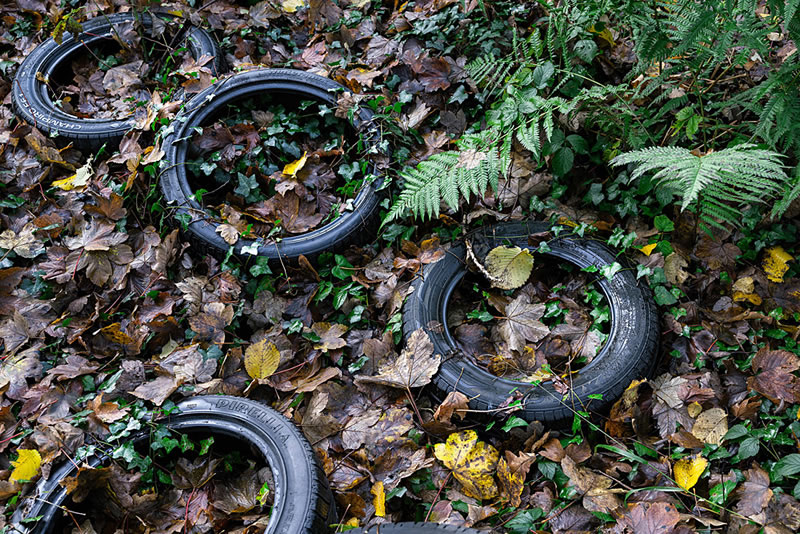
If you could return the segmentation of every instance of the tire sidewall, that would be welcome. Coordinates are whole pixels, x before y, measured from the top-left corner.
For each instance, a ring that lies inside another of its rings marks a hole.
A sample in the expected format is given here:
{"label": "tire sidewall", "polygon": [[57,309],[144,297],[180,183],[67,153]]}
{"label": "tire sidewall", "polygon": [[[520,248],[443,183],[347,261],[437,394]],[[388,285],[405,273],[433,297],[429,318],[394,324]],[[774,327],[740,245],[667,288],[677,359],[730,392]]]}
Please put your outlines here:
{"label": "tire sidewall", "polygon": [[[185,400],[176,405],[181,412],[158,422],[175,431],[207,431],[213,435],[225,434],[243,441],[257,448],[269,465],[275,481],[275,505],[272,510],[266,534],[294,534],[311,532],[317,515],[330,516],[329,509],[318,511],[319,507],[328,505],[316,497],[323,491],[329,491],[324,480],[318,479],[316,461],[310,446],[297,428],[285,418],[270,408],[248,399],[226,396],[201,396]],[[75,474],[77,467],[73,462],[67,462],[51,473],[50,477],[37,483],[31,496],[13,514],[11,524],[19,533],[38,534],[52,532],[54,519],[61,504],[67,499],[66,490],[60,485],[60,481]],[[110,457],[102,452],[87,458],[86,463],[96,468]],[[43,517],[31,526],[23,526],[20,522],[24,517]],[[128,438],[132,441],[146,440],[149,434],[144,433]]]}
{"label": "tire sidewall", "polygon": [[[206,249],[224,254],[230,247],[216,230],[220,224],[205,215],[202,206],[192,197],[193,192],[185,166],[189,139],[193,128],[202,125],[205,119],[230,102],[244,100],[268,92],[297,94],[330,105],[336,106],[336,92],[346,88],[331,80],[306,72],[289,69],[254,69],[234,74],[203,91],[190,100],[164,136],[166,169],[160,174],[160,188],[170,209],[190,217],[186,230],[190,237]],[[377,216],[383,194],[379,190],[383,182],[380,177],[375,181],[363,185],[353,201],[353,210],[345,212],[329,223],[309,232],[275,241],[257,240],[240,237],[234,246],[234,253],[243,258],[251,256],[242,249],[257,245],[259,257],[295,259],[301,255],[312,257],[324,251],[334,249],[351,239],[358,230],[367,227]],[[352,121],[355,130],[369,125],[373,113],[362,110]],[[368,130],[368,141],[375,141],[373,130]],[[368,172],[378,175],[373,166]],[[364,236],[357,236],[360,241]]]}
{"label": "tire sidewall", "polygon": [[[407,339],[415,329],[423,328],[432,340],[435,352],[444,358],[433,383],[443,393],[457,389],[471,399],[470,406],[478,410],[493,410],[506,405],[516,392],[522,395],[521,414],[525,420],[558,421],[571,417],[574,410],[598,410],[604,408],[618,396],[631,381],[651,372],[657,353],[658,320],[651,294],[636,278],[631,269],[620,270],[610,281],[601,276],[595,278],[597,286],[606,297],[611,316],[609,337],[591,363],[571,377],[568,395],[559,394],[549,381],[536,386],[496,377],[458,350],[451,334],[445,329],[432,327],[438,323],[443,325],[447,322],[445,312],[451,290],[466,272],[465,261],[466,251],[463,243],[458,243],[438,262],[427,265],[420,278],[413,283],[414,289],[404,305],[404,334]],[[565,235],[548,241],[551,251],[545,255],[562,259],[583,268],[593,265],[598,268],[616,262],[625,262],[599,241]],[[478,233],[488,239],[491,248],[510,242],[512,246],[528,247],[528,235],[551,230],[549,223],[529,221],[521,223],[505,223],[477,231],[465,237],[466,240]],[[592,399],[588,395],[602,395],[602,399]]]}

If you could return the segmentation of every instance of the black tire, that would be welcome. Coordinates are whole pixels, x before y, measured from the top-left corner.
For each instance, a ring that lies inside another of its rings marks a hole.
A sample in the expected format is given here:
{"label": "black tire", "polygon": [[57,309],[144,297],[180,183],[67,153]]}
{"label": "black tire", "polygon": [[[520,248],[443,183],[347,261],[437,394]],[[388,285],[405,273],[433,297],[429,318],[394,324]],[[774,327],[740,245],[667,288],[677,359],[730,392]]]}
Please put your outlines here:
{"label": "black tire", "polygon": [[[650,290],[628,269],[620,271],[610,280],[598,275],[596,283],[608,301],[611,315],[611,329],[608,339],[593,360],[573,376],[570,393],[565,397],[555,391],[550,381],[536,386],[497,377],[475,364],[459,350],[446,324],[446,311],[450,295],[466,272],[465,261],[466,250],[463,242],[452,246],[443,259],[426,267],[421,277],[413,283],[413,290],[403,307],[404,335],[406,339],[417,329],[423,328],[431,338],[436,352],[444,357],[433,383],[440,392],[459,391],[471,399],[470,408],[477,410],[493,410],[505,405],[508,398],[518,391],[522,396],[521,410],[513,414],[529,421],[562,422],[573,417],[573,410],[599,411],[606,408],[621,395],[632,380],[651,375],[657,362],[659,326],[657,311]],[[572,236],[564,236],[547,241],[551,251],[546,254],[564,260],[583,268],[591,265],[600,266],[623,261],[601,242]],[[527,236],[550,230],[549,223],[528,221],[501,224],[480,229],[466,237],[486,239],[490,248],[511,242],[514,246],[529,247]],[[602,400],[589,399],[590,394],[602,394]]]}
{"label": "black tire", "polygon": [[454,534],[480,534],[480,532],[471,528],[431,523],[414,522],[416,523],[409,523],[384,524],[376,526],[364,532],[364,534],[443,534],[447,533]]}
{"label": "black tire", "polygon": [[[223,257],[230,247],[216,231],[219,223],[204,216],[202,206],[194,199],[185,164],[189,147],[188,140],[194,128],[209,121],[229,104],[235,101],[254,97],[268,92],[316,101],[336,107],[337,92],[345,89],[340,84],[317,75],[290,69],[255,69],[234,74],[201,92],[191,99],[172,123],[174,128],[164,138],[166,169],[160,176],[160,187],[165,199],[175,214],[190,218],[185,234],[200,252]],[[304,234],[284,238],[278,242],[240,238],[234,246],[234,253],[244,259],[252,255],[241,250],[258,244],[258,255],[274,259],[281,258],[291,260],[303,255],[310,259],[325,251],[340,250],[350,245],[363,243],[374,238],[379,224],[379,209],[383,193],[379,190],[383,180],[379,178],[371,183],[363,185],[353,202],[353,210],[346,212],[331,222]],[[372,113],[363,108],[353,119],[354,130],[367,129],[366,142],[371,145],[368,149],[378,149],[377,131],[370,128]],[[369,169],[370,173],[377,174],[374,167]]]}
{"label": "black tire", "polygon": [[[268,463],[275,479],[275,502],[266,533],[313,534],[328,532],[331,524],[336,523],[335,505],[325,476],[309,444],[297,428],[287,419],[272,409],[251,400],[227,396],[199,396],[182,401],[177,405],[181,412],[163,421],[166,426],[177,431],[200,430],[214,434],[223,434],[245,441],[260,452]],[[76,469],[75,463],[68,462],[53,471],[48,479],[39,481],[31,494],[23,498],[11,521],[14,531],[30,534],[43,534],[51,532],[56,525],[59,506],[67,500],[66,490],[58,483],[66,477],[74,476]],[[108,458],[104,453],[90,457],[87,462],[96,467]],[[36,523],[19,523],[23,519],[42,516]],[[141,441],[150,437],[147,432],[131,439]]]}
{"label": "black tire", "polygon": [[[135,16],[129,12],[105,16],[101,15],[83,23],[83,32],[76,36],[65,33],[60,46],[51,37],[37,47],[21,64],[12,83],[12,102],[15,115],[47,134],[55,133],[82,149],[96,149],[106,143],[118,142],[135,124],[134,119],[82,119],[67,113],[56,106],[51,97],[47,84],[41,80],[47,80],[71,58],[85,50],[85,46],[91,46],[112,38],[114,25],[133,20]],[[189,26],[184,41],[195,59],[207,54],[215,59],[209,64],[216,77],[222,73],[222,55],[216,42],[209,33],[200,28]],[[152,19],[150,14],[141,14],[141,21],[146,29],[152,29]],[[157,15],[161,18],[172,19],[171,15]]]}

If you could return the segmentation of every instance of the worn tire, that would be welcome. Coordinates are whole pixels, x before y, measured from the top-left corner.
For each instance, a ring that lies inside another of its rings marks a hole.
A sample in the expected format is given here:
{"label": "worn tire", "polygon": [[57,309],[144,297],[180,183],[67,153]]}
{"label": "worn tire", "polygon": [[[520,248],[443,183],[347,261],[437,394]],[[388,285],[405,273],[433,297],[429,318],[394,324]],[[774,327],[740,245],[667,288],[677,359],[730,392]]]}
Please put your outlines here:
{"label": "worn tire", "polygon": [[[271,534],[313,534],[329,532],[329,525],[336,522],[335,505],[325,476],[309,444],[297,428],[287,419],[270,408],[248,399],[226,396],[199,396],[185,400],[177,405],[181,412],[162,421],[167,427],[179,431],[200,430],[241,439],[259,451],[268,463],[275,479],[275,503],[266,533]],[[39,481],[31,494],[21,499],[19,507],[12,516],[12,532],[31,534],[45,534],[53,531],[61,505],[67,498],[66,491],[58,482],[75,474],[76,466],[73,462],[68,462],[52,472],[48,479]],[[86,460],[90,465],[97,466],[109,457],[101,453]],[[42,516],[38,522],[23,524],[21,519]],[[150,433],[144,433],[130,439],[140,441],[148,438]]]}
{"label": "worn tire", "polygon": [[[188,139],[195,127],[202,125],[231,102],[256,96],[267,92],[287,94],[318,101],[332,106],[336,105],[336,92],[345,89],[340,84],[317,75],[290,69],[255,69],[234,74],[201,92],[191,99],[172,123],[174,128],[164,138],[166,168],[160,176],[160,185],[164,198],[177,215],[185,214],[191,218],[185,233],[194,246],[201,252],[223,257],[230,247],[216,231],[219,224],[203,215],[203,208],[194,198],[185,166],[189,145]],[[243,253],[241,249],[258,244],[258,255],[273,259],[293,260],[303,255],[310,259],[322,252],[342,249],[352,244],[360,244],[374,238],[379,224],[379,210],[383,193],[379,190],[383,180],[380,178],[363,186],[353,201],[354,208],[321,227],[307,233],[284,238],[277,242],[239,238],[234,247],[234,253],[243,258],[251,257],[250,253]],[[371,126],[372,113],[362,108],[353,121],[354,130],[367,129],[366,141],[377,150],[378,134]],[[377,174],[373,166],[369,172]]]}
{"label": "worn tire", "polygon": [[[95,45],[105,40],[112,39],[113,25],[133,20],[134,16],[128,12],[106,16],[102,15],[83,23],[83,32],[76,36],[65,33],[60,46],[51,37],[37,47],[21,64],[12,83],[12,102],[15,115],[47,134],[58,132],[59,136],[74,143],[77,148],[96,149],[106,143],[118,142],[135,124],[135,119],[82,119],[67,113],[55,105],[46,84],[40,78],[47,80],[68,60],[82,51],[85,46]],[[216,77],[222,72],[222,55],[216,42],[210,34],[201,28],[190,26],[187,31],[185,42],[194,58],[208,55],[214,58],[210,64]],[[142,14],[141,19],[146,29],[152,28],[151,14]],[[169,15],[158,15],[163,18],[174,18]]]}
{"label": "worn tire", "polygon": [[[406,340],[416,329],[423,328],[432,340],[436,354],[442,355],[443,361],[432,383],[442,392],[459,391],[471,399],[470,408],[477,410],[493,410],[505,405],[514,392],[522,393],[521,411],[513,413],[528,421],[563,422],[573,416],[573,410],[599,411],[606,408],[619,397],[632,380],[651,375],[657,362],[659,324],[657,312],[650,290],[627,269],[618,272],[611,280],[598,276],[596,283],[608,301],[611,317],[611,329],[608,339],[593,360],[573,376],[570,393],[565,397],[555,391],[550,381],[536,386],[497,377],[475,364],[459,350],[446,324],[446,311],[451,293],[466,272],[465,262],[466,250],[464,242],[452,246],[441,261],[427,265],[422,274],[413,284],[413,290],[403,307],[403,327]],[[563,236],[547,241],[551,251],[546,254],[561,259],[583,268],[593,265],[600,267],[622,260],[600,241],[572,236]],[[507,243],[524,248],[528,246],[528,235],[550,230],[549,223],[528,221],[500,224],[480,229],[467,236],[487,240],[489,249]],[[602,400],[589,399],[590,394],[602,394]],[[435,328],[438,323],[446,328]]]}
{"label": "worn tire", "polygon": [[443,534],[447,533],[454,534],[480,534],[480,532],[471,528],[431,523],[416,522],[414,523],[381,524],[365,531],[364,534]]}

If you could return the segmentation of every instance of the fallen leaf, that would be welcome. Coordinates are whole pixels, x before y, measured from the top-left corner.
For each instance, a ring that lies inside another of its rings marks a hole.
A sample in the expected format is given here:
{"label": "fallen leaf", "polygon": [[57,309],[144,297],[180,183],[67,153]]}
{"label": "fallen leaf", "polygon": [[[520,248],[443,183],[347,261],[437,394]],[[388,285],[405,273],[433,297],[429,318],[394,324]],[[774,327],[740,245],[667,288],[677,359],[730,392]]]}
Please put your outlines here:
{"label": "fallen leaf", "polygon": [[285,165],[283,169],[283,174],[295,178],[296,174],[303,168],[307,160],[307,150],[301,158],[290,163]]}
{"label": "fallen leaf", "polygon": [[778,283],[782,283],[784,275],[789,269],[787,263],[795,259],[790,255],[780,246],[776,246],[767,249],[762,264],[762,266],[769,280]]}
{"label": "fallen leaf", "polygon": [[73,189],[86,186],[89,180],[93,174],[93,170],[91,166],[91,160],[78,169],[75,174],[61,180],[52,181],[52,186],[59,188],[65,191],[69,191]]}
{"label": "fallen leaf", "polygon": [[460,482],[466,495],[478,499],[490,499],[498,495],[498,489],[493,477],[498,462],[499,454],[494,447],[478,440],[477,434],[473,429],[451,434],[444,443],[436,444],[434,451],[436,458],[452,471],[453,476]]}
{"label": "fallen leaf", "polygon": [[521,294],[507,305],[505,309],[505,319],[499,323],[499,333],[508,344],[510,350],[522,353],[527,342],[537,342],[544,338],[549,332],[549,328],[539,320],[545,312],[545,307],[544,303],[530,304],[530,297],[526,294]]}
{"label": "fallen leaf", "polygon": [[9,479],[11,481],[25,481],[33,479],[39,472],[42,460],[40,453],[34,449],[17,449],[18,458],[10,463],[14,468]]}
{"label": "fallen leaf", "polygon": [[619,526],[627,528],[626,532],[630,532],[636,534],[670,534],[682,517],[673,504],[664,502],[644,502],[642,503],[636,503],[619,521]]}
{"label": "fallen leaf", "polygon": [[265,339],[256,343],[252,344],[246,349],[244,361],[246,370],[249,376],[254,379],[265,379],[272,375],[277,369],[280,363],[280,352],[275,344]]}
{"label": "fallen leaf", "polygon": [[441,355],[433,355],[434,347],[427,333],[422,329],[417,329],[410,337],[404,349],[399,357],[381,366],[376,376],[356,376],[356,383],[375,383],[398,388],[412,388],[421,387],[430,383],[433,376],[438,370],[441,360]]}
{"label": "fallen leaf", "polygon": [[770,479],[768,474],[757,463],[753,463],[753,467],[751,469],[744,471],[745,481],[740,488],[736,491],[739,500],[735,510],[747,518],[761,513],[767,506],[773,495],[773,491],[770,488]]}
{"label": "fallen leaf", "polygon": [[386,495],[385,497],[384,483],[381,481],[377,481],[373,486],[369,492],[374,496],[373,500],[373,504],[375,508],[375,515],[379,517],[385,517],[386,513],[385,505]]}
{"label": "fallen leaf", "polygon": [[515,456],[513,452],[506,450],[504,458],[500,458],[497,465],[497,477],[500,496],[507,501],[512,506],[519,507],[521,504],[521,497],[524,487],[524,483],[528,473],[536,458],[536,454],[522,452]]}
{"label": "fallen leaf", "polygon": [[319,322],[312,325],[311,329],[320,339],[315,343],[314,348],[326,352],[346,346],[346,342],[341,336],[347,332],[347,327],[340,324],[332,324],[325,322]]}
{"label": "fallen leaf", "polygon": [[786,401],[792,403],[800,401],[800,389],[797,378],[792,373],[800,368],[800,359],[790,351],[778,350],[771,351],[766,348],[761,348],[751,362],[752,369],[759,374],[747,379],[748,387],[775,401]]}
{"label": "fallen leaf", "polygon": [[485,259],[485,273],[494,287],[507,290],[519,288],[526,282],[530,275],[534,264],[534,258],[530,251],[516,247],[507,247],[502,245],[490,250]]}
{"label": "fallen leaf", "polygon": [[722,408],[712,408],[701,413],[697,418],[691,432],[696,438],[709,444],[716,445],[720,445],[723,437],[728,431],[727,414]]}
{"label": "fallen leaf", "polygon": [[653,243],[638,248],[644,255],[649,257],[650,255],[657,246],[657,243]]}
{"label": "fallen leaf", "polygon": [[288,13],[294,13],[299,9],[305,7],[305,0],[285,0],[280,4],[283,10]]}
{"label": "fallen leaf", "polygon": [[687,491],[696,485],[698,481],[708,464],[708,460],[701,456],[689,457],[679,460],[675,463],[674,470],[676,484],[681,488]]}
{"label": "fallen leaf", "polygon": [[226,243],[230,245],[234,245],[238,241],[239,237],[239,231],[233,226],[229,224],[225,223],[218,225],[215,231],[221,236]]}
{"label": "fallen leaf", "polygon": [[34,258],[45,251],[45,247],[43,243],[36,239],[33,232],[38,229],[34,223],[28,223],[22,228],[18,234],[11,229],[7,229],[0,233],[0,248],[11,250],[20,256],[26,258]]}

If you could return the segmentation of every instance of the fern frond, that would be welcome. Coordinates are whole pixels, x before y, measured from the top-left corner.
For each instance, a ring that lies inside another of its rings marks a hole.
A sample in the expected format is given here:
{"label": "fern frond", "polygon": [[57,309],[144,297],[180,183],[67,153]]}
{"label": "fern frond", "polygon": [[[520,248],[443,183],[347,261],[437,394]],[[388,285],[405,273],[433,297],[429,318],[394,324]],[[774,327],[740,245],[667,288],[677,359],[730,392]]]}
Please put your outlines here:
{"label": "fern frond", "polygon": [[669,190],[681,197],[681,210],[697,204],[701,216],[708,217],[707,223],[714,225],[714,219],[735,226],[740,220],[740,207],[750,204],[763,203],[781,193],[789,180],[784,170],[780,154],[758,148],[751,144],[744,144],[696,157],[688,149],[677,147],[651,147],[622,154],[610,161],[615,166],[631,164],[637,165],[631,175],[631,179],[639,178],[646,173],[653,172],[653,180],[656,186]]}

